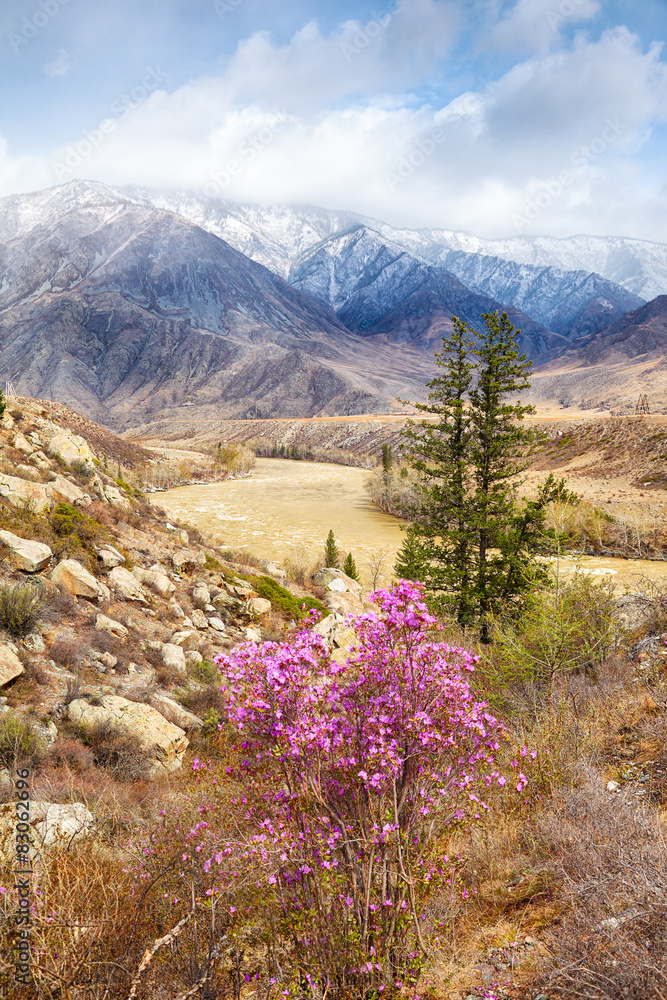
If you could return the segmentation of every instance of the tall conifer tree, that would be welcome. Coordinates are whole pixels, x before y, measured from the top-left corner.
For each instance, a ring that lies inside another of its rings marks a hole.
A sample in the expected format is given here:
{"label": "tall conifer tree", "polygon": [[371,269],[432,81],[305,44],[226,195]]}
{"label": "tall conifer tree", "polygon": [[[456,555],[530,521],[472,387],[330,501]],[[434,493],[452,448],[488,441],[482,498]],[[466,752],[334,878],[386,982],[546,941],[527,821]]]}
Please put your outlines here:
{"label": "tall conifer tree", "polygon": [[436,362],[445,372],[427,384],[431,390],[428,403],[417,406],[440,419],[407,428],[407,451],[420,478],[413,530],[421,544],[424,561],[422,576],[428,588],[437,594],[464,628],[479,620],[482,641],[488,641],[488,616],[512,606],[537,579],[546,579],[546,570],[534,561],[534,551],[543,537],[546,505],[564,488],[551,475],[538,491],[537,499],[518,504],[516,478],[525,467],[535,433],[520,422],[533,408],[517,402],[516,395],[529,387],[530,362],[519,350],[518,334],[506,315],[483,314],[484,330],[478,334],[455,316],[451,334],[443,338],[442,352],[436,354]]}

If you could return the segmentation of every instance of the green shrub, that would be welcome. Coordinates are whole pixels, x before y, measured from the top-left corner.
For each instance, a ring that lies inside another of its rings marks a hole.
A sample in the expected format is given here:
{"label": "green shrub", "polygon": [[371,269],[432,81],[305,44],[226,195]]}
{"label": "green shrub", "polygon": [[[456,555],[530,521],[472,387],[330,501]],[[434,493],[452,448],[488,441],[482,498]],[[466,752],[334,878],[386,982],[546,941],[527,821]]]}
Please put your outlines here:
{"label": "green shrub", "polygon": [[84,544],[96,543],[107,539],[108,533],[104,525],[94,519],[89,517],[70,504],[62,502],[56,505],[50,516],[51,527],[58,536],[73,536],[77,538]]}
{"label": "green shrub", "polygon": [[222,564],[215,558],[206,553],[205,558],[205,568],[210,571],[214,571],[218,572],[222,570]]}
{"label": "green shrub", "polygon": [[202,661],[189,665],[188,669],[188,673],[191,678],[196,681],[205,684],[214,684],[220,681],[220,672],[217,666],[207,659],[203,659]]}
{"label": "green shrub", "polygon": [[319,611],[326,617],[330,612],[322,602],[312,597],[297,597],[277,583],[273,578],[266,576],[256,577],[252,576],[247,578],[258,594],[258,595],[270,601],[273,609],[282,615],[298,621],[303,620],[311,609]]}
{"label": "green shrub", "polygon": [[612,583],[594,583],[588,575],[575,574],[574,578],[561,586],[558,590],[535,592],[527,599],[520,621],[497,619],[492,623],[493,648],[487,659],[480,664],[479,672],[492,703],[499,703],[506,709],[518,700],[532,706],[537,702],[553,702],[556,686],[574,674],[584,674],[592,681],[596,681],[599,668],[616,642],[617,632],[614,619],[616,600]]}
{"label": "green shrub", "polygon": [[33,631],[39,621],[46,602],[40,589],[31,584],[18,584],[14,585],[3,585],[0,589],[0,624],[6,631],[15,636],[22,637]]}
{"label": "green shrub", "polygon": [[23,717],[11,712],[0,717],[0,764],[4,767],[12,769],[19,763],[28,763],[34,767],[44,750],[44,743],[33,726]]}

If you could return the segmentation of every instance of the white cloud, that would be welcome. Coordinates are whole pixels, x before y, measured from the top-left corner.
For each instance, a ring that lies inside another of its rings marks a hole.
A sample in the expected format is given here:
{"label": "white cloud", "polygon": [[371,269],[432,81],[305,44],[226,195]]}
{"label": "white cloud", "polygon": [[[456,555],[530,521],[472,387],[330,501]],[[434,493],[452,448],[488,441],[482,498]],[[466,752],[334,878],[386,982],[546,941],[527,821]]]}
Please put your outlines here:
{"label": "white cloud", "polygon": [[48,77],[61,77],[67,75],[71,67],[71,62],[68,54],[66,50],[61,48],[58,52],[56,59],[43,67],[43,73]]}
{"label": "white cloud", "polygon": [[[477,92],[465,92],[442,108],[399,99],[403,89],[421,79],[424,66],[445,58],[457,28],[453,7],[427,0],[405,1],[390,18],[380,13],[373,28],[349,21],[328,37],[310,23],[284,45],[275,45],[266,34],[256,34],[242,43],[222,74],[198,79],[171,93],[154,89],[95,142],[97,125],[48,156],[15,163],[0,149],[0,182],[3,191],[41,187],[76,177],[90,177],[117,184],[135,183],[159,187],[196,188],[237,200],[303,202],[356,210],[397,224],[466,229],[486,237],[516,233],[516,221],[536,199],[546,203],[522,231],[563,235],[575,232],[616,233],[664,240],[667,200],[661,182],[642,177],[639,153],[667,108],[667,67],[657,46],[643,51],[638,39],[623,27],[606,32],[597,42],[579,38],[571,48],[538,53]],[[72,149],[67,170],[55,173],[53,163],[64,164]],[[564,170],[573,176],[565,185],[559,180]],[[353,55],[343,47],[355,43]]]}
{"label": "white cloud", "polygon": [[547,51],[559,41],[563,29],[569,25],[590,19],[600,11],[600,3],[596,0],[517,0],[513,7],[491,28],[485,40],[487,46],[494,46],[509,50]]}

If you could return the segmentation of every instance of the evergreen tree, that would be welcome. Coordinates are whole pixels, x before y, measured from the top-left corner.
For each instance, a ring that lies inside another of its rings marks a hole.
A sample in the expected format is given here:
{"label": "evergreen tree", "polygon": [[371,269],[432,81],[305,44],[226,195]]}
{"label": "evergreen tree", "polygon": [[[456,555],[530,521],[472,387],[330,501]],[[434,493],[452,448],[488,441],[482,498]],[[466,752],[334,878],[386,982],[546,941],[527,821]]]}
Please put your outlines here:
{"label": "evergreen tree", "polygon": [[416,529],[411,525],[407,530],[402,544],[397,554],[394,570],[399,579],[415,581],[425,580],[427,560]]}
{"label": "evergreen tree", "polygon": [[484,330],[479,335],[455,316],[451,334],[443,339],[442,353],[436,353],[436,362],[445,372],[430,382],[429,402],[417,408],[438,415],[439,421],[407,428],[408,450],[420,478],[414,530],[425,556],[425,583],[450,608],[463,628],[479,620],[482,641],[489,641],[488,617],[517,603],[519,596],[548,574],[533,558],[543,538],[546,508],[564,487],[551,476],[539,489],[537,499],[519,505],[515,478],[525,468],[535,433],[519,423],[533,409],[516,401],[516,394],[528,388],[531,363],[519,352],[518,335],[505,313],[483,314]]}
{"label": "evergreen tree", "polygon": [[382,444],[382,465],[384,474],[388,475],[391,471],[393,463],[393,456],[391,446],[387,443]]}
{"label": "evergreen tree", "polygon": [[6,408],[6,404],[7,406],[5,399],[4,394],[0,389],[0,418],[4,415]]}
{"label": "evergreen tree", "polygon": [[344,560],[343,571],[347,576],[360,583],[360,579],[353,555],[350,551]]}
{"label": "evergreen tree", "polygon": [[339,568],[340,557],[333,530],[330,529],[325,545],[324,559],[325,557],[325,567]]}

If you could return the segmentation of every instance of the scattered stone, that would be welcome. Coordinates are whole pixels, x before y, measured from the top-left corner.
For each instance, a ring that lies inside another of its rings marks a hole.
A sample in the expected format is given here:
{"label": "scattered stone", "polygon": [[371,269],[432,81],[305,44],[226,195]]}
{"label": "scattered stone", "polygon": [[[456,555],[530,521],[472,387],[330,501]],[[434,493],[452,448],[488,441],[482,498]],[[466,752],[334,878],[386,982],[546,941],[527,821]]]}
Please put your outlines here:
{"label": "scattered stone", "polygon": [[139,582],[149,586],[161,596],[166,597],[174,593],[176,587],[165,573],[159,568],[154,567],[146,570],[136,566],[131,572]]}
{"label": "scattered stone", "polygon": [[24,673],[24,668],[15,651],[5,644],[0,646],[0,687],[3,687],[12,681],[17,677]]}
{"label": "scattered stone", "polygon": [[31,540],[22,538],[9,531],[3,530],[0,533],[0,541],[9,551],[17,568],[29,573],[38,572],[46,566],[54,554],[48,545]]}
{"label": "scattered stone", "polygon": [[165,667],[174,671],[180,677],[186,677],[186,663],[185,654],[182,646],[175,643],[160,643],[160,654]]}
{"label": "scattered stone", "polygon": [[201,566],[205,565],[206,559],[204,553],[188,549],[180,549],[173,553],[171,557],[173,567],[177,572],[181,572],[185,566]]}
{"label": "scattered stone", "polygon": [[105,498],[107,502],[115,506],[128,507],[132,506],[128,498],[117,486],[105,485],[104,490]]}
{"label": "scattered stone", "polygon": [[183,619],[186,617],[185,613],[180,605],[174,600],[169,603],[169,609],[172,615],[178,619]]}
{"label": "scattered stone", "polygon": [[126,561],[124,556],[112,545],[106,545],[97,551],[98,557],[103,566],[108,569],[112,569],[118,566],[125,564]]}
{"label": "scattered stone", "polygon": [[217,632],[224,633],[226,629],[224,622],[218,617],[213,616],[208,619],[208,625]]}
{"label": "scattered stone", "polygon": [[117,595],[123,599],[138,602],[144,605],[148,603],[146,594],[143,588],[136,578],[128,570],[121,566],[116,566],[110,572],[108,578]]}
{"label": "scattered stone", "polygon": [[15,449],[22,452],[27,455],[30,455],[35,450],[22,433],[18,432],[14,437],[12,446]]}
{"label": "scattered stone", "polygon": [[25,649],[29,652],[37,654],[43,654],[45,651],[45,645],[42,636],[38,633],[31,633],[23,638],[22,643]]}
{"label": "scattered stone", "polygon": [[317,571],[313,578],[316,585],[323,586],[328,590],[335,593],[342,593],[349,592],[355,594],[359,594],[361,590],[361,585],[340,570],[332,567],[327,567]]}
{"label": "scattered stone", "polygon": [[206,629],[208,626],[208,622],[203,612],[198,609],[194,609],[191,614],[192,623],[196,628],[201,629]]}
{"label": "scattered stone", "polygon": [[185,650],[196,650],[200,641],[200,637],[197,632],[189,629],[177,631],[171,635],[171,643],[180,646]]}
{"label": "scattered stone", "polygon": [[[79,802],[62,804],[33,800],[29,804],[29,821],[32,828],[35,846],[58,846],[69,847],[73,840],[88,835],[94,824],[94,817],[84,804]],[[10,829],[16,822],[15,806],[13,802],[0,806],[0,843],[4,846],[14,831]]]}
{"label": "scattered stone", "polygon": [[192,597],[196,606],[203,607],[211,603],[211,594],[207,585],[202,581],[198,581],[194,587]]}
{"label": "scattered stone", "polygon": [[36,451],[30,456],[29,461],[42,471],[46,471],[51,469],[51,463],[42,451]]}
{"label": "scattered stone", "polygon": [[607,792],[617,792],[620,788],[620,783],[615,781],[609,781],[606,786]]}
{"label": "scattered stone", "polygon": [[186,663],[189,666],[195,665],[203,661],[203,657],[201,653],[196,650],[191,650],[189,649],[184,651]]}
{"label": "scattered stone", "polygon": [[199,729],[203,727],[203,721],[194,714],[190,712],[171,698],[160,692],[154,692],[150,698],[150,704],[170,722],[186,731],[193,729]]}
{"label": "scattered stone", "polygon": [[267,562],[264,567],[263,571],[270,575],[279,579],[283,579],[286,577],[286,573],[284,569],[278,566],[272,562]]}
{"label": "scattered stone", "polygon": [[248,600],[248,609],[253,616],[254,617],[261,617],[267,614],[271,611],[271,603],[269,600],[259,597],[253,597]]}
{"label": "scattered stone", "polygon": [[256,628],[248,627],[243,630],[243,633],[245,640],[259,644],[262,640],[261,631]]}
{"label": "scattered stone", "polygon": [[76,559],[65,559],[60,562],[51,573],[51,580],[68,593],[90,599],[102,599],[109,593],[107,588],[100,584]]}
{"label": "scattered stone", "polygon": [[153,764],[149,772],[154,775],[175,770],[181,767],[182,759],[189,742],[183,729],[166,720],[157,710],[150,705],[131,701],[116,695],[109,694],[100,698],[101,705],[92,705],[82,699],[73,699],[68,708],[68,716],[73,723],[89,726],[105,723],[110,723],[124,729],[138,738],[144,749],[153,756]]}
{"label": "scattered stone", "polygon": [[114,655],[109,652],[104,652],[100,657],[99,661],[106,669],[110,670],[116,667],[118,660]]}
{"label": "scattered stone", "polygon": [[84,504],[91,501],[90,499],[79,486],[60,475],[56,475],[54,479],[47,485],[47,489],[56,503],[63,502],[71,504]]}
{"label": "scattered stone", "polygon": [[105,631],[120,638],[125,638],[128,634],[128,629],[121,623],[103,614],[98,614],[95,621],[95,629],[99,631]]}

